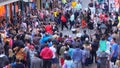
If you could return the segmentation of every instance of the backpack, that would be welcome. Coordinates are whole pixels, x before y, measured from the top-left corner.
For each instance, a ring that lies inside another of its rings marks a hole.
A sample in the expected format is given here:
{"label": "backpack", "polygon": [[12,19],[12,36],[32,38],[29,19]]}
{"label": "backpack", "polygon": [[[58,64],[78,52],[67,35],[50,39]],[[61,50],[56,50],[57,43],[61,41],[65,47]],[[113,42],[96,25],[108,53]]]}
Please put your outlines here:
{"label": "backpack", "polygon": [[64,15],[61,16],[61,21],[65,23],[67,21]]}

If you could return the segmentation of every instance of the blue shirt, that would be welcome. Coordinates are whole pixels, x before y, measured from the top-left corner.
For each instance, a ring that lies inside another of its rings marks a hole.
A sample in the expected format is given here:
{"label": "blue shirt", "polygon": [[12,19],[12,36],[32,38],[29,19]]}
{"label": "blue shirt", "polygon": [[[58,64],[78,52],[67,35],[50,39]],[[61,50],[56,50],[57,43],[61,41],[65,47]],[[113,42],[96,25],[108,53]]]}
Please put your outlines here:
{"label": "blue shirt", "polygon": [[75,18],[73,13],[70,18],[70,21],[74,21]]}
{"label": "blue shirt", "polygon": [[74,68],[74,64],[72,60],[65,60],[64,64],[65,63],[67,67],[68,68]]}
{"label": "blue shirt", "polygon": [[68,54],[72,57],[74,49],[73,48],[69,48],[68,53]]}
{"label": "blue shirt", "polygon": [[78,48],[76,48],[73,52],[73,53],[72,57],[73,61],[82,61],[82,50]]}
{"label": "blue shirt", "polygon": [[112,53],[114,50],[114,53],[112,57],[117,57],[118,55],[118,44],[114,43],[113,45],[112,43]]}

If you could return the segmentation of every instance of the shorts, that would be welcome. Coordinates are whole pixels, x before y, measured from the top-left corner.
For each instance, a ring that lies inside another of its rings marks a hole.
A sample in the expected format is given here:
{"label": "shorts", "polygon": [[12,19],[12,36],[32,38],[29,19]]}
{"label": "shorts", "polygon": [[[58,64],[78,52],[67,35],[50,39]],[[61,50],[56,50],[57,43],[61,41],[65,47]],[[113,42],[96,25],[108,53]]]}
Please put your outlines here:
{"label": "shorts", "polygon": [[54,64],[58,63],[58,59],[57,58],[53,58],[52,60],[52,64]]}

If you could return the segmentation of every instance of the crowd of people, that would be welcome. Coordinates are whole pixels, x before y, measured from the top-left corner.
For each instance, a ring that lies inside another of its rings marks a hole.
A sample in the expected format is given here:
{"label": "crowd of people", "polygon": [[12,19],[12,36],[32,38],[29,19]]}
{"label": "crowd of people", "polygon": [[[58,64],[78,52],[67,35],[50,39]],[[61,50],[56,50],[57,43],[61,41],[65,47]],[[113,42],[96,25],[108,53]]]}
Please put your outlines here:
{"label": "crowd of people", "polygon": [[[92,65],[90,64],[95,63],[97,64],[97,68],[110,68],[110,63],[112,62],[119,67],[120,65],[120,55],[119,40],[120,16],[118,12],[109,12],[107,3],[100,3],[92,1],[91,2],[88,6],[90,7],[86,10],[82,7],[82,5],[80,1],[72,1],[66,2],[66,0],[63,0],[62,7],[57,7],[52,9],[52,10],[47,8],[51,6],[49,6],[49,3],[47,3],[47,7],[40,9],[42,10],[33,9],[29,11],[31,12],[25,13],[25,16],[18,15],[17,18],[9,19],[9,20],[8,24],[4,19],[0,24],[0,68],[57,68],[58,65],[63,68],[84,68],[87,66]],[[64,35],[61,31],[65,30],[64,28],[65,26],[68,31],[72,31],[75,35],[74,37],[68,34],[69,35]],[[105,24],[107,28],[106,29],[105,33],[102,33],[101,28],[100,29],[101,24]],[[91,8],[95,6],[95,12],[92,12]],[[87,29],[88,30],[92,31],[93,29],[94,33],[88,33]],[[83,32],[80,31],[80,29],[83,29]],[[104,6],[100,6],[104,4]]]}

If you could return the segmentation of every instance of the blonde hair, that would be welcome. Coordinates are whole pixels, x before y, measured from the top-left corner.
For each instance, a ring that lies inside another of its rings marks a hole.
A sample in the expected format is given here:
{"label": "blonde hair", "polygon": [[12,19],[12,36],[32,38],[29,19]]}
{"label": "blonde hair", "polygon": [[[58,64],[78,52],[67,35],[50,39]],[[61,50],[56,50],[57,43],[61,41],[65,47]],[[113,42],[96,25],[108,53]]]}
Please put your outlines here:
{"label": "blonde hair", "polygon": [[9,49],[9,57],[13,57],[14,54],[12,49]]}

